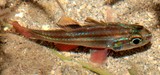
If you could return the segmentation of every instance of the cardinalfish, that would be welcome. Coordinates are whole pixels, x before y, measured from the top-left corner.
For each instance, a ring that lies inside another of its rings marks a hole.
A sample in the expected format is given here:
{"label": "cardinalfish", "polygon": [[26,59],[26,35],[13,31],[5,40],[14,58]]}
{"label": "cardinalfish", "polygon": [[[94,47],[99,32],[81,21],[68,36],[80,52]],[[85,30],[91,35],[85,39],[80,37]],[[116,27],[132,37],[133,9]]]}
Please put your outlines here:
{"label": "cardinalfish", "polygon": [[75,28],[71,28],[68,30],[64,28],[65,29],[55,30],[38,30],[30,29],[23,27],[17,22],[15,21],[11,23],[17,32],[23,35],[28,38],[34,39],[38,39],[46,41],[52,42],[55,44],[56,48],[62,51],[66,51],[77,48],[78,46],[82,46],[96,50],[91,53],[91,58],[89,59],[93,62],[98,63],[103,63],[108,55],[110,50],[112,50],[116,52],[121,51],[127,50],[143,46],[150,42],[152,36],[150,32],[145,28],[142,26],[136,24],[132,24],[114,23],[107,23],[94,21],[92,19],[92,22],[94,22],[95,25],[91,26],[83,26]]}

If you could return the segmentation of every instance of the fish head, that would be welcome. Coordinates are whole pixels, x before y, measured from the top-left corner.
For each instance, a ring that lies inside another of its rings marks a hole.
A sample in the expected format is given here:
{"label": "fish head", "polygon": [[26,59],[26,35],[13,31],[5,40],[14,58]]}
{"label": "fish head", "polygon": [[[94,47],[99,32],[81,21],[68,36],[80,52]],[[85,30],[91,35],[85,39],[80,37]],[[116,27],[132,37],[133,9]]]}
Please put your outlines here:
{"label": "fish head", "polygon": [[114,40],[112,44],[112,49],[115,51],[122,51],[131,49],[136,48],[143,46],[147,44],[151,41],[152,36],[151,32],[142,26],[138,25],[129,25],[131,26],[127,26],[123,29],[127,29],[128,30],[127,33],[129,33],[115,38],[114,39]]}

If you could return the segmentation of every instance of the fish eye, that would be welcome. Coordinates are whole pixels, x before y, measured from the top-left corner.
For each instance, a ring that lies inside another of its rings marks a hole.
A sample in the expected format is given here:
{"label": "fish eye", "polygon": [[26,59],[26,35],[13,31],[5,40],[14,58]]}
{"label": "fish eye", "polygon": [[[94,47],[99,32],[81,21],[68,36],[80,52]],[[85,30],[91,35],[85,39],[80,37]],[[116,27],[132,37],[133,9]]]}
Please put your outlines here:
{"label": "fish eye", "polygon": [[142,41],[142,39],[138,37],[137,38],[133,38],[131,39],[131,43],[135,45],[141,43]]}

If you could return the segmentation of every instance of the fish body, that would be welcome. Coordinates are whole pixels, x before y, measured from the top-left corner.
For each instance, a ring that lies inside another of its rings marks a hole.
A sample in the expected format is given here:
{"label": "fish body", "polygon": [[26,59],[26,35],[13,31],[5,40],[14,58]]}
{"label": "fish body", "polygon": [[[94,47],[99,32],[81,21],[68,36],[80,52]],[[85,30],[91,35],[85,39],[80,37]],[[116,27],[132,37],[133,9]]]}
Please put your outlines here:
{"label": "fish body", "polygon": [[[67,30],[63,29],[59,30],[38,30],[28,29],[19,25],[18,22],[13,22],[12,24],[15,29],[21,34],[29,38],[34,38],[46,41],[53,42],[59,44],[72,45],[79,46],[83,46],[91,48],[107,49],[110,49],[114,51],[121,51],[135,48],[140,47],[150,42],[152,36],[150,32],[145,28],[142,26],[134,24],[133,25],[120,23],[106,23],[102,25],[90,26],[86,26],[73,29]],[[106,52],[101,51],[104,53]]]}
{"label": "fish body", "polygon": [[23,35],[30,34],[31,37],[51,42],[63,44],[74,45],[89,47],[98,48],[109,48],[115,51],[119,51],[126,50],[142,46],[150,42],[151,37],[151,33],[146,29],[142,26],[138,25],[129,25],[118,23],[108,23],[104,26],[90,26],[84,27],[68,30],[53,30],[55,31],[49,30],[37,30],[29,29],[25,30],[26,28],[23,30],[26,31]]}

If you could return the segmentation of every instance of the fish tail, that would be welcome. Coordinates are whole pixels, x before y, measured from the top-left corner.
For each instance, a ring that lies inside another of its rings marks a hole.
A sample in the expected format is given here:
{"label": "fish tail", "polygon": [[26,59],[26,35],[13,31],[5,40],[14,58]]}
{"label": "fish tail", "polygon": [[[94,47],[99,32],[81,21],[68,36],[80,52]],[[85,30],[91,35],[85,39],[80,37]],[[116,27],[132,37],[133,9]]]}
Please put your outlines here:
{"label": "fish tail", "polygon": [[30,30],[26,28],[21,26],[17,21],[15,21],[11,23],[15,29],[16,31],[17,32],[26,37],[29,38],[33,36],[30,32]]}

